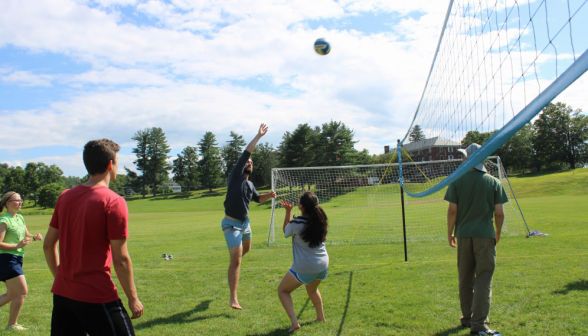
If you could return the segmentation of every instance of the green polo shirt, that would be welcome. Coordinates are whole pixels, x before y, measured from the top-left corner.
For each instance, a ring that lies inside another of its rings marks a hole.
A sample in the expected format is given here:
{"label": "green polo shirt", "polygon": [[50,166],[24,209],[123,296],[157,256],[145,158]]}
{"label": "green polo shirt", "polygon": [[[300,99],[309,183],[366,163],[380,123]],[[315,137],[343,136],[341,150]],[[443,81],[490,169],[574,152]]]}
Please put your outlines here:
{"label": "green polo shirt", "polygon": [[[6,224],[6,232],[3,241],[4,243],[13,244],[17,244],[25,238],[26,228],[25,222],[23,216],[18,214],[14,217],[8,213],[6,213],[0,217],[0,224]],[[24,256],[24,248],[20,248],[10,251],[0,251],[0,253],[6,253],[13,254],[19,256]]]}
{"label": "green polo shirt", "polygon": [[493,222],[493,217],[496,204],[503,204],[509,201],[505,191],[500,181],[487,173],[472,169],[448,186],[444,199],[449,202],[457,204],[457,214],[455,230],[455,238],[476,237],[481,237],[496,238]]}

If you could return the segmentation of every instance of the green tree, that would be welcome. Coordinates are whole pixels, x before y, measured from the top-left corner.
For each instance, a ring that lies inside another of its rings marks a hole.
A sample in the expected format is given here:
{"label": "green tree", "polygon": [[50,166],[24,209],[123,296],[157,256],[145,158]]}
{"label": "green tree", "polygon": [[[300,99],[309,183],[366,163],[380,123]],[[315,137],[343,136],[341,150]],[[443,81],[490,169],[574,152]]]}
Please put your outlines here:
{"label": "green tree", "polygon": [[482,145],[488,139],[489,139],[493,132],[480,132],[476,130],[472,131],[467,132],[465,137],[463,138],[461,142],[463,147],[467,147],[473,143],[478,143],[476,144]]}
{"label": "green tree", "polygon": [[64,184],[67,189],[72,188],[76,186],[81,183],[81,178],[74,176],[69,176],[64,178]]}
{"label": "green tree", "polygon": [[5,178],[4,182],[4,186],[5,192],[10,191],[14,191],[20,194],[22,198],[24,198],[27,190],[25,180],[25,171],[21,167],[17,166],[18,167],[11,167],[8,169],[9,171]]}
{"label": "green tree", "polygon": [[[126,171],[127,183],[127,188],[130,186],[134,193],[139,193],[145,190],[144,187],[145,187],[141,178],[135,171],[133,171],[126,167],[124,167],[125,173]],[[125,193],[126,195],[126,191],[125,189]]]}
{"label": "green tree", "polygon": [[524,173],[525,169],[533,166],[534,154],[532,143],[534,135],[533,127],[529,124],[527,124],[513,136],[502,146],[496,151],[495,155],[497,155],[501,158],[503,166],[508,168],[519,169]]}
{"label": "green tree", "polygon": [[160,127],[152,127],[150,133],[149,140],[146,152],[147,154],[147,165],[149,173],[148,175],[151,179],[154,198],[157,193],[157,186],[169,180],[168,171],[172,169],[167,160],[169,158],[168,154],[171,150],[167,143],[167,140],[165,134]]}
{"label": "green tree", "polygon": [[5,183],[4,183],[6,178],[9,173],[9,165],[5,163],[0,163],[0,195],[9,190],[5,190]]}
{"label": "green tree", "polygon": [[202,139],[198,144],[201,158],[198,164],[198,170],[201,184],[212,192],[212,188],[215,187],[221,183],[223,174],[221,157],[219,148],[217,146],[215,135],[211,132],[206,132]]}
{"label": "green tree", "polygon": [[581,114],[582,110],[578,109],[574,110],[569,106],[564,103],[559,102],[555,104],[550,103],[544,108],[539,116],[534,123],[536,134],[533,145],[537,156],[537,167],[546,166],[554,162],[568,164],[571,169],[575,169],[579,165],[581,166],[588,163],[586,141],[588,141],[588,119],[585,115]]}
{"label": "green tree", "polygon": [[25,175],[24,179],[25,181],[26,195],[21,195],[21,198],[25,198],[28,199],[32,198],[34,201],[34,206],[38,205],[37,204],[37,200],[36,195],[37,191],[41,185],[39,176],[39,172],[40,166],[44,166],[44,163],[40,162],[39,163],[29,162],[25,167],[24,172],[25,170]]}
{"label": "green tree", "polygon": [[146,189],[148,172],[150,171],[148,167],[148,157],[147,152],[149,144],[151,133],[151,129],[147,128],[146,129],[137,131],[132,138],[133,140],[137,141],[137,147],[132,149],[132,153],[136,154],[137,159],[133,162],[136,166],[138,171],[142,172],[142,176],[137,174],[134,180],[133,180],[135,184],[140,184],[141,186],[143,198],[145,198],[146,194]]}
{"label": "green tree", "polygon": [[42,162],[35,163],[30,161],[25,168],[25,176],[26,196],[22,195],[20,196],[28,199],[32,198],[35,202],[34,206],[37,205],[36,195],[38,190],[41,186],[53,183],[61,184],[65,186],[65,178],[62,176],[63,172],[58,166],[54,165],[48,166]]}
{"label": "green tree", "polygon": [[271,169],[277,167],[278,161],[278,156],[277,151],[272,147],[274,146],[267,143],[261,143],[256,146],[253,151],[251,158],[253,162],[253,171],[249,178],[251,180],[257,183],[261,183],[263,185],[269,185],[271,182]]}
{"label": "green tree", "polygon": [[237,162],[243,151],[243,147],[247,144],[242,136],[232,131],[230,132],[231,140],[227,141],[226,145],[222,147],[221,152],[222,156],[225,166],[225,177],[228,177],[234,166]]}
{"label": "green tree", "polygon": [[65,188],[61,184],[57,183],[52,183],[41,186],[38,190],[38,201],[39,205],[48,208],[54,208],[60,195]]}
{"label": "green tree", "polygon": [[295,130],[291,133],[287,131],[283,136],[282,141],[278,150],[280,153],[279,163],[280,167],[299,167],[312,166],[314,159],[316,153],[313,152],[313,147],[317,134],[318,133],[307,124],[299,124]]}
{"label": "green tree", "polygon": [[109,185],[109,189],[113,190],[116,193],[122,196],[126,195],[126,189],[129,183],[127,176],[123,174],[117,174],[115,179],[110,181]]}
{"label": "green tree", "polygon": [[415,142],[426,139],[425,138],[425,136],[420,126],[421,125],[415,125],[412,129],[409,135],[409,142]]}
{"label": "green tree", "polygon": [[188,192],[190,191],[190,187],[198,184],[198,179],[199,175],[198,170],[198,157],[197,153],[198,149],[196,147],[188,146],[176,157],[173,162],[173,168],[172,172],[174,176],[173,180],[178,183],[184,187],[186,187]]}
{"label": "green tree", "polygon": [[[354,134],[353,130],[347,127],[344,123],[332,121],[328,123],[324,123],[320,129],[317,127],[315,132],[317,133],[312,149],[313,153],[317,154],[312,162],[314,166],[334,166],[351,165],[365,162],[366,159],[360,160],[359,152],[353,148],[354,144],[358,141],[353,140]],[[369,154],[367,154],[367,161],[369,162]]]}

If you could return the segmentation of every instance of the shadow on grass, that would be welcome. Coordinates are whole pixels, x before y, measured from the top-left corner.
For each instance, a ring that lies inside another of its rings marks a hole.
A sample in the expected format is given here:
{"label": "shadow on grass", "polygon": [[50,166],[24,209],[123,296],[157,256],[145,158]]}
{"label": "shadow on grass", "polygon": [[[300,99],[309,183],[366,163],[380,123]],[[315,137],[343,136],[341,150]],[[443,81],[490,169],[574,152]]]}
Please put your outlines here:
{"label": "shadow on grass", "polygon": [[588,289],[588,280],[580,280],[575,282],[569,283],[567,284],[564,289],[552,292],[554,293],[552,294],[567,294],[571,291],[587,291]]}
{"label": "shadow on grass", "polygon": [[350,271],[349,280],[348,290],[346,302],[340,325],[337,334],[337,336],[341,335],[347,312],[348,312],[349,305],[352,287],[353,271]]}
{"label": "shadow on grass", "polygon": [[301,318],[303,313],[308,305],[309,301],[310,303],[310,298],[308,298],[305,303],[303,307],[299,313],[297,317],[298,321]]}
{"label": "shadow on grass", "polygon": [[444,331],[439,332],[435,334],[432,335],[434,336],[447,336],[457,334],[461,334],[465,329],[469,330],[469,329],[462,327],[453,327],[455,328],[448,329]]}
{"label": "shadow on grass", "polygon": [[159,325],[176,324],[181,324],[190,323],[198,321],[213,318],[222,317],[233,318],[229,315],[225,314],[212,315],[206,316],[192,316],[193,314],[202,312],[207,311],[212,300],[206,300],[197,305],[194,309],[184,312],[175,314],[168,317],[155,319],[137,324],[134,328],[136,330],[146,329],[155,326]]}

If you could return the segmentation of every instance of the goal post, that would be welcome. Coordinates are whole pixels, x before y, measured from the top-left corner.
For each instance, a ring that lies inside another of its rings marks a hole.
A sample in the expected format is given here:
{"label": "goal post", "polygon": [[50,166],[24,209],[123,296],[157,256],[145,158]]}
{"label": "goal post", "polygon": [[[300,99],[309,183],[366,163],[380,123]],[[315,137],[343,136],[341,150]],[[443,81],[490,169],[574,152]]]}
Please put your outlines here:
{"label": "goal post", "polygon": [[[272,188],[278,196],[272,202],[272,209],[268,235],[268,246],[280,242],[285,212],[280,203],[285,198],[297,204],[300,193],[311,190],[318,196],[320,205],[324,208],[329,221],[328,243],[333,244],[372,242],[403,242],[402,213],[398,163],[385,164],[327,167],[278,168],[272,169]],[[446,220],[447,204],[444,200],[445,188],[435,194],[421,198],[404,198],[406,217],[406,241],[443,240],[446,233]],[[461,164],[461,160],[444,160],[402,164],[405,189],[415,191],[428,189],[429,185],[445,178]],[[509,197],[510,202],[505,205],[505,223],[503,227],[503,235],[524,235],[524,229],[522,213],[514,200],[514,193],[506,177],[506,173],[498,157],[489,157],[485,163],[489,173],[501,180]],[[296,205],[293,210],[293,216],[301,215]]]}

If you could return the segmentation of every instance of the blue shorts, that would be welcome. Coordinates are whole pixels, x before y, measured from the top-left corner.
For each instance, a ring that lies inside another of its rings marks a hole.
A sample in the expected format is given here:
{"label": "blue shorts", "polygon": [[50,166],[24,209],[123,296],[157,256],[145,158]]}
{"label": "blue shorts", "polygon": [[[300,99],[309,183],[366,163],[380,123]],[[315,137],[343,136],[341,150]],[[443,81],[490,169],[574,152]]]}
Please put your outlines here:
{"label": "blue shorts", "polygon": [[221,226],[224,233],[225,239],[229,250],[234,247],[242,245],[242,241],[251,240],[252,236],[252,232],[251,228],[249,224],[249,219],[243,222],[236,220],[232,220],[225,217],[221,222]]}
{"label": "blue shorts", "polygon": [[23,261],[23,257],[7,253],[0,253],[0,281],[4,282],[6,281],[24,274],[22,267]]}
{"label": "blue shorts", "polygon": [[314,280],[323,280],[327,278],[328,274],[328,269],[325,270],[319,273],[311,274],[301,274],[297,273],[291,269],[288,271],[293,275],[296,280],[302,284],[306,285],[310,285]]}

